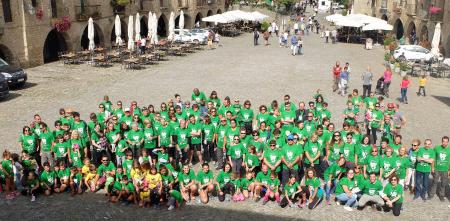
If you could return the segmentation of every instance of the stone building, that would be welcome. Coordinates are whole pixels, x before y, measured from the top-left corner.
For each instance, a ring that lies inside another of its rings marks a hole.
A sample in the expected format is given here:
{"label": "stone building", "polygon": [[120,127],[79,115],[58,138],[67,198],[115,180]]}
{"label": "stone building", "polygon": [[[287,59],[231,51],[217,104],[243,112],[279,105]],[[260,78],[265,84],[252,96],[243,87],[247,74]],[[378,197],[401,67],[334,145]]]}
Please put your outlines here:
{"label": "stone building", "polygon": [[[14,65],[24,67],[31,67],[58,60],[58,53],[62,51],[78,51],[88,47],[87,28],[87,21],[90,16],[94,19],[95,35],[95,42],[97,46],[110,47],[115,40],[114,19],[117,13],[121,18],[123,38],[126,39],[128,16],[140,12],[141,26],[141,35],[146,36],[149,11],[157,14],[158,22],[158,35],[162,37],[167,36],[170,13],[174,11],[176,18],[176,24],[178,25],[179,13],[183,10],[185,17],[185,28],[191,28],[199,21],[201,26],[205,26],[200,18],[224,12],[226,0],[130,0],[130,4],[123,7],[112,7],[109,0],[0,0],[0,57]],[[54,24],[59,22],[64,16],[70,21],[71,27],[66,32],[59,32],[54,28]]]}
{"label": "stone building", "polygon": [[442,53],[448,57],[450,54],[450,0],[353,0],[354,8],[354,12],[365,14],[384,19],[394,26],[394,32],[397,38],[404,36],[408,39],[409,43],[417,43],[425,41],[431,42],[434,34],[435,26],[438,22],[441,23],[441,44],[443,49]]}

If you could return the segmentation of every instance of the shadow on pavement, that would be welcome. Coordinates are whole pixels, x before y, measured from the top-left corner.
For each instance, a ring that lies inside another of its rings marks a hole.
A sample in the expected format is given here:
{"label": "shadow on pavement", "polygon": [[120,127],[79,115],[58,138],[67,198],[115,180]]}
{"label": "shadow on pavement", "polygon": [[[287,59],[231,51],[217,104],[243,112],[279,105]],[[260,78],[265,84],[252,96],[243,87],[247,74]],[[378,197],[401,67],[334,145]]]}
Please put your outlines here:
{"label": "shadow on pavement", "polygon": [[26,82],[24,86],[20,87],[16,87],[10,88],[11,90],[16,91],[24,90],[30,88],[35,87],[33,86],[37,86],[37,83]]}
{"label": "shadow on pavement", "polygon": [[443,103],[450,107],[450,97],[438,96],[433,95],[431,96]]}
{"label": "shadow on pavement", "polygon": [[21,96],[21,94],[15,93],[14,94],[11,90],[9,96],[3,99],[0,99],[0,103],[6,103],[8,101],[12,100]]}

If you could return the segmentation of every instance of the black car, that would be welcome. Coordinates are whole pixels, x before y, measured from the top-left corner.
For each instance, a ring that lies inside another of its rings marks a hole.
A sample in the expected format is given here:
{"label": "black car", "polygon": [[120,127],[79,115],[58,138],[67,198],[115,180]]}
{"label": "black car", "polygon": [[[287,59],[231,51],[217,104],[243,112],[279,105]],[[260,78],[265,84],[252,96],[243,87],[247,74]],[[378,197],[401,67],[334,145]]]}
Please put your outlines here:
{"label": "black car", "polygon": [[0,58],[0,75],[3,75],[7,82],[10,88],[17,87],[22,87],[25,83],[27,80],[27,75],[23,69],[11,67],[7,62]]}
{"label": "black car", "polygon": [[3,75],[0,75],[0,99],[1,99],[5,98],[9,96],[9,88],[7,82],[7,81]]}

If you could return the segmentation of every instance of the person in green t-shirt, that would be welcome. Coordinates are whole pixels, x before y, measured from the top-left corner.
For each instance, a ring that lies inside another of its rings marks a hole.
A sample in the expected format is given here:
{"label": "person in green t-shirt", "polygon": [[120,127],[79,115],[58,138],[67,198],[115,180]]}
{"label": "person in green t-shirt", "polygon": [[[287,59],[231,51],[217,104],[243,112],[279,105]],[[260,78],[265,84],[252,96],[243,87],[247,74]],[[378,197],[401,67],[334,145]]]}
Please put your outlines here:
{"label": "person in green t-shirt", "polygon": [[133,121],[131,128],[133,128],[129,131],[127,139],[127,142],[130,148],[133,152],[133,156],[136,157],[137,157],[141,147],[143,147],[144,142],[144,138],[145,136],[142,130],[139,130],[138,123],[134,122]]}
{"label": "person in green t-shirt", "polygon": [[[448,189],[449,183],[449,177],[448,179],[450,160],[450,156],[449,137],[444,135],[441,140],[441,145],[434,147],[435,153],[435,158],[436,160],[434,165],[435,169],[435,172],[433,176],[433,183],[431,184],[431,188],[429,194],[432,198],[436,192],[441,202],[445,202],[445,191],[447,187]],[[437,193],[436,190],[440,190]]]}
{"label": "person in green t-shirt", "polygon": [[187,128],[187,125],[185,120],[182,120],[181,119],[179,128],[176,130],[174,132],[176,136],[176,148],[179,153],[181,153],[182,158],[181,161],[181,162],[186,163],[188,163],[189,149],[189,132]]}
{"label": "person in green t-shirt", "polygon": [[81,169],[80,171],[76,168],[78,167],[71,167],[70,170],[69,183],[70,181],[71,196],[73,196],[76,194],[81,194],[83,191],[83,178],[81,173]]}
{"label": "person in green t-shirt", "polygon": [[182,195],[183,198],[186,202],[195,201],[195,196],[198,192],[198,191],[196,183],[196,177],[194,171],[190,169],[188,165],[184,165],[181,173],[179,174],[177,179],[180,186],[180,191]]}
{"label": "person in green t-shirt", "polygon": [[123,174],[121,181],[115,181],[113,185],[112,191],[115,193],[111,195],[111,197],[110,201],[113,202],[123,201],[127,203],[132,203],[137,204],[136,190],[135,189],[134,185],[128,180],[128,176],[124,175]]}
{"label": "person in green t-shirt", "polygon": [[357,190],[357,182],[354,177],[355,173],[354,169],[348,169],[346,177],[343,177],[339,182],[336,189],[336,198],[339,203],[345,203],[344,208],[345,210],[349,211],[353,211],[352,207],[356,205],[357,203],[357,194],[352,190]]}
{"label": "person in green t-shirt", "polygon": [[393,174],[397,172],[399,168],[396,165],[396,163],[397,157],[393,155],[393,150],[391,147],[387,147],[385,151],[385,155],[381,158],[380,163],[381,163],[380,172],[382,176],[382,180],[381,180],[384,185],[385,186],[388,182],[389,177]]}
{"label": "person in green t-shirt", "polygon": [[425,196],[429,188],[429,174],[435,172],[435,160],[436,156],[435,151],[432,147],[432,143],[431,139],[427,139],[423,142],[425,146],[420,148],[417,155],[416,176],[416,187],[414,199],[416,199],[420,196],[424,201],[426,200]]}
{"label": "person in green t-shirt", "polygon": [[255,180],[255,197],[256,201],[260,201],[259,200],[262,196],[262,192],[263,192],[268,188],[270,177],[270,173],[269,168],[266,164],[262,164],[261,169],[261,171],[257,173]]}
{"label": "person in green t-shirt", "polygon": [[212,171],[210,171],[209,166],[208,164],[204,163],[202,165],[202,170],[198,172],[197,177],[198,186],[200,199],[202,203],[206,204],[209,200],[209,198],[208,194],[213,191],[215,187],[220,188],[218,183],[214,180],[214,177]]}
{"label": "person in green t-shirt", "polygon": [[204,92],[199,91],[199,89],[194,87],[193,92],[191,96],[191,101],[192,101],[198,104],[202,104],[202,103],[206,102],[206,97],[204,93]]}
{"label": "person in green t-shirt", "polygon": [[304,200],[306,201],[306,194],[302,194],[302,189],[300,185],[298,183],[296,177],[292,173],[289,178],[289,180],[285,186],[284,184],[284,196],[281,201],[280,203],[280,207],[284,208],[289,205],[289,207],[295,207],[294,203],[298,202],[297,206],[303,205],[302,204],[301,197],[304,196]]}
{"label": "person in green t-shirt", "polygon": [[49,195],[53,192],[55,187],[56,181],[56,175],[54,171],[51,171],[51,165],[48,163],[50,162],[47,162],[43,163],[44,170],[41,174],[40,177],[40,181],[42,190],[44,190],[44,194],[48,196]]}
{"label": "person in green t-shirt", "polygon": [[39,180],[36,176],[34,171],[29,171],[28,174],[24,175],[25,179],[24,186],[24,190],[22,190],[22,193],[27,196],[31,196],[31,202],[34,202],[39,189],[40,189],[40,184]]}
{"label": "person in green t-shirt", "polygon": [[304,149],[305,153],[304,162],[306,167],[314,167],[312,168],[318,169],[319,163],[319,159],[321,155],[322,149],[321,145],[317,142],[318,138],[317,134],[313,133],[310,139],[305,144]]}
{"label": "person in green t-shirt", "polygon": [[369,121],[368,130],[369,132],[368,133],[371,137],[371,142],[372,144],[376,144],[377,142],[377,132],[380,131],[381,125],[384,117],[383,113],[380,109],[380,103],[376,103],[375,105],[375,109],[371,111]]}
{"label": "person in green t-shirt", "polygon": [[382,176],[380,172],[381,161],[381,157],[378,154],[378,149],[376,146],[372,146],[370,154],[366,159],[364,163],[364,167],[363,172],[364,176],[367,180],[368,176],[368,174],[373,173],[378,174],[381,181],[382,177]]}
{"label": "person in green t-shirt", "polygon": [[232,167],[232,172],[238,176],[239,177],[241,177],[243,171],[242,170],[242,166],[243,160],[247,154],[247,150],[240,141],[240,140],[239,136],[234,136],[233,141],[233,142],[228,149],[227,156],[228,154],[228,159]]}
{"label": "person in green t-shirt", "polygon": [[270,147],[264,150],[263,159],[264,166],[265,165],[267,165],[269,169],[275,171],[273,172],[278,173],[281,169],[280,165],[282,161],[282,154],[281,150],[276,148],[276,142],[277,141],[274,140],[270,141]]}
{"label": "person in green t-shirt", "polygon": [[322,202],[323,198],[323,191],[321,187],[321,183],[319,178],[316,175],[316,171],[312,168],[308,168],[305,172],[305,183],[306,187],[307,195],[309,195],[308,201],[309,203],[308,207],[309,209],[313,209],[315,208]]}
{"label": "person in green t-shirt", "polygon": [[346,167],[345,166],[346,162],[345,158],[342,156],[334,163],[333,163],[325,170],[324,175],[324,179],[325,185],[324,183],[326,195],[326,203],[327,205],[331,205],[330,199],[331,197],[331,192],[332,194],[335,190],[339,181],[346,171]]}
{"label": "person in green t-shirt", "polygon": [[200,126],[202,126],[203,142],[204,152],[204,158],[205,162],[209,162],[213,161],[215,157],[214,146],[214,141],[215,127],[213,123],[211,123],[211,119],[209,115],[208,115],[204,117],[204,123]]}
{"label": "person in green t-shirt", "polygon": [[40,123],[40,127],[41,133],[39,136],[40,142],[40,153],[41,163],[43,166],[43,163],[48,162],[52,165],[54,164],[52,153],[52,148],[54,144],[54,134],[50,131],[48,129],[47,125],[44,123]]}
{"label": "person in green t-shirt", "polygon": [[219,170],[223,168],[224,160],[225,162],[226,144],[226,139],[227,131],[229,130],[229,126],[227,125],[227,121],[224,117],[220,119],[220,124],[215,131],[215,135],[214,140],[216,141],[217,149],[216,155],[217,159],[217,165],[216,170]]}
{"label": "person in green t-shirt", "polygon": [[266,192],[263,198],[262,206],[263,205],[265,205],[269,200],[273,200],[277,203],[279,204],[281,200],[280,199],[280,195],[279,191],[280,185],[280,181],[277,177],[277,173],[271,171],[270,178],[268,181]]}
{"label": "person in green t-shirt", "polygon": [[299,180],[298,173],[299,166],[298,165],[302,158],[303,153],[303,149],[300,145],[294,144],[294,136],[295,135],[291,134],[287,137],[288,142],[287,144],[283,146],[281,150],[282,152],[282,184],[284,185],[288,182],[289,178],[292,173],[296,178],[298,180]]}
{"label": "person in green t-shirt", "polygon": [[189,133],[190,140],[189,144],[190,150],[190,157],[189,162],[192,163],[192,161],[194,153],[196,154],[198,159],[201,164],[203,163],[203,158],[201,150],[202,136],[202,125],[196,119],[194,115],[190,115],[189,118],[189,123],[187,129]]}
{"label": "person in green t-shirt", "polygon": [[228,163],[226,163],[223,170],[219,172],[219,173],[216,178],[216,182],[217,182],[219,187],[218,192],[218,198],[220,202],[224,202],[227,197],[229,199],[232,195],[233,196],[236,190],[235,186],[232,184],[231,179],[232,173],[231,169],[232,169],[231,165]]}
{"label": "person in green t-shirt", "polygon": [[255,171],[255,168],[260,166],[260,160],[258,156],[256,154],[256,150],[255,146],[251,145],[247,148],[247,154],[245,154],[244,161],[244,167],[247,173],[250,172]]}
{"label": "person in green t-shirt", "polygon": [[384,203],[384,202],[381,196],[382,195],[383,187],[381,181],[378,179],[377,174],[373,173],[369,174],[369,179],[365,180],[364,184],[362,186],[363,195],[361,197],[358,202],[358,207],[363,208],[365,207],[367,203],[374,203],[377,208],[381,207]]}
{"label": "person in green t-shirt", "polygon": [[19,137],[18,141],[20,144],[22,150],[26,152],[32,156],[36,153],[37,147],[37,140],[36,135],[32,133],[30,127],[26,126],[24,127],[23,128],[23,132]]}
{"label": "person in green t-shirt", "polygon": [[399,216],[402,208],[403,198],[403,188],[404,187],[399,184],[398,185],[399,177],[395,175],[390,177],[389,182],[384,188],[383,192],[384,194],[383,199],[386,201],[387,211],[388,212],[392,209],[394,216]]}

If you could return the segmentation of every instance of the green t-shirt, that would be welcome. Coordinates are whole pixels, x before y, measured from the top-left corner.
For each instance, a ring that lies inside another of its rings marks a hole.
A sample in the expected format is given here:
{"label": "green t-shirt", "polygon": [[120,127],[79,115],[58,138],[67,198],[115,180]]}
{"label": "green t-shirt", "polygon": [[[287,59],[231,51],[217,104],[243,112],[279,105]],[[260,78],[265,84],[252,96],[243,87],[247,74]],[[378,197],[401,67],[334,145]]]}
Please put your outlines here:
{"label": "green t-shirt", "polygon": [[[291,145],[287,144],[282,147],[282,151],[284,159],[289,163],[293,163],[296,158],[301,156],[303,154],[303,150],[301,146],[296,144]],[[294,171],[298,169],[298,164],[296,163],[293,167]],[[287,165],[283,164],[283,169],[288,169]]]}
{"label": "green t-shirt", "polygon": [[125,156],[125,152],[128,147],[128,145],[125,140],[120,140],[117,145],[116,150],[116,156],[123,157],[121,156]]}
{"label": "green t-shirt", "polygon": [[330,174],[332,180],[338,178],[339,174],[347,172],[346,171],[345,165],[341,167],[336,163],[334,163],[326,169],[324,173],[324,179],[325,181],[329,181],[330,179]]}
{"label": "green t-shirt", "polygon": [[135,131],[134,130],[130,130],[128,133],[128,138],[127,136],[128,141],[132,142],[136,144],[140,143],[144,138],[144,134],[143,132],[139,130]]}
{"label": "green t-shirt", "polygon": [[[321,150],[322,150],[320,144],[317,142],[313,142],[309,141],[305,144],[304,149],[304,151],[308,153],[311,158],[315,158],[316,156],[320,154]],[[311,164],[311,163],[307,157],[305,155],[304,160],[306,164]],[[319,164],[319,158],[318,158],[312,163],[316,164]]]}
{"label": "green t-shirt", "polygon": [[372,173],[379,174],[380,170],[381,162],[381,158],[378,156],[368,155],[365,162],[366,168],[367,175],[368,174]]}
{"label": "green t-shirt", "polygon": [[[426,159],[435,159],[436,157],[435,150],[431,148],[427,149],[423,147],[419,149],[417,156],[418,158],[420,157]],[[420,172],[431,172],[431,164],[422,161],[417,163],[416,170]]]}
{"label": "green t-shirt", "polygon": [[246,148],[241,144],[243,143],[238,143],[240,144],[232,145],[228,148],[227,154],[233,159],[238,159],[243,158],[243,155],[246,154]]}
{"label": "green t-shirt", "polygon": [[336,191],[336,195],[338,195],[342,193],[345,193],[343,186],[347,186],[347,187],[350,191],[354,188],[357,187],[357,181],[355,179],[349,180],[348,177],[343,177],[345,178],[341,178],[338,184],[335,193]]}
{"label": "green t-shirt", "polygon": [[187,147],[188,143],[189,132],[187,128],[178,128],[175,132],[175,133],[177,137],[177,143],[180,149],[183,149]]}
{"label": "green t-shirt", "polygon": [[320,186],[320,179],[316,177],[311,178],[313,179],[309,178],[306,178],[305,183],[305,184],[309,189],[313,189],[321,187]]}
{"label": "green t-shirt", "polygon": [[65,170],[59,170],[57,176],[59,177],[57,178],[64,179],[68,179],[70,176],[70,169],[68,168],[63,169]]}
{"label": "green t-shirt", "polygon": [[172,175],[168,173],[168,174],[165,175],[161,174],[162,182],[164,186],[168,186],[170,183],[174,182],[174,179]]}
{"label": "green t-shirt", "polygon": [[402,203],[403,201],[403,188],[402,186],[398,184],[395,187],[391,185],[393,184],[388,183],[385,187],[383,193],[391,200],[397,197],[397,196],[401,196],[399,200],[398,200],[395,202]]}
{"label": "green t-shirt", "polygon": [[31,155],[35,153],[36,151],[36,145],[37,147],[36,141],[36,137],[34,134],[28,135],[21,134],[18,141],[22,143],[24,151]]}
{"label": "green t-shirt", "polygon": [[400,179],[405,179],[406,177],[406,171],[410,164],[410,161],[408,157],[406,156],[402,157],[397,157],[397,158],[395,162],[397,169],[397,173]]}
{"label": "green t-shirt", "polygon": [[[5,170],[9,175],[10,176],[14,175],[13,174],[13,165],[11,160],[3,160],[1,163],[3,170]],[[0,171],[2,171],[1,169]]]}
{"label": "green t-shirt", "polygon": [[265,174],[261,171],[259,172],[258,173],[256,177],[256,181],[262,183],[263,185],[267,185],[269,184],[270,176],[270,171],[267,172],[267,174]]}
{"label": "green t-shirt", "polygon": [[201,101],[206,101],[206,97],[204,93],[205,92],[199,92],[198,96],[197,94],[196,96],[193,92],[191,96],[191,100],[196,102],[196,103],[200,105],[201,103]]}
{"label": "green t-shirt", "polygon": [[97,172],[98,175],[102,176],[105,174],[103,173],[114,171],[116,170],[116,168],[112,162],[109,162],[109,164],[105,166],[106,165],[102,164],[98,167]]}
{"label": "green t-shirt", "polygon": [[436,159],[435,167],[436,171],[439,171],[444,172],[449,170],[450,160],[450,147],[446,146],[448,147],[445,148],[441,145],[435,147],[435,151],[436,155],[435,159]]}
{"label": "green t-shirt", "polygon": [[372,196],[376,195],[380,195],[380,193],[383,189],[383,187],[381,181],[378,179],[376,179],[375,183],[371,183],[369,179],[366,179],[364,183],[362,190],[363,188],[363,194],[369,195]]}
{"label": "green t-shirt", "polygon": [[342,148],[342,152],[346,161],[350,162],[355,163],[355,146],[354,144],[344,143],[343,147]]}
{"label": "green t-shirt", "polygon": [[374,128],[380,128],[381,124],[381,120],[382,122],[384,115],[383,117],[383,112],[379,110],[373,110],[371,116],[372,120],[370,124],[371,127]]}
{"label": "green t-shirt", "polygon": [[298,190],[298,188],[299,184],[296,182],[295,181],[292,185],[288,183],[284,186],[285,193],[286,192],[287,192],[289,197],[292,198],[293,198],[295,194]]}
{"label": "green t-shirt", "polygon": [[223,148],[224,143],[224,139],[227,135],[227,133],[229,126],[225,125],[219,125],[216,131],[216,133],[218,138],[217,143],[217,147],[219,148]]}
{"label": "green t-shirt", "polygon": [[204,140],[209,142],[213,140],[215,131],[215,126],[212,124],[203,124],[202,127],[203,138]]}
{"label": "green t-shirt", "polygon": [[254,115],[254,113],[252,109],[243,108],[242,110],[241,108],[240,114],[240,118],[242,122],[252,122]]}
{"label": "green t-shirt", "polygon": [[270,116],[269,113],[265,112],[267,113],[261,114],[263,113],[258,113],[256,117],[256,118],[258,125],[258,127],[261,123],[262,122],[266,122],[267,124]]}
{"label": "green t-shirt", "polygon": [[369,156],[371,151],[371,147],[370,145],[362,144],[358,144],[356,147],[356,153],[358,157],[358,164],[363,165],[366,160],[367,156]]}
{"label": "green t-shirt", "polygon": [[[280,149],[274,149],[266,148],[268,149],[264,150],[264,158],[269,164],[274,165],[277,161],[281,160],[282,154],[282,153]],[[275,171],[276,172],[278,173],[281,169],[280,170],[280,166],[278,166]]]}
{"label": "green t-shirt", "polygon": [[214,179],[214,177],[212,171],[208,171],[206,174],[204,171],[199,171],[197,175],[197,181],[202,185],[209,183],[210,181]]}
{"label": "green t-shirt", "polygon": [[113,185],[113,190],[119,191],[124,190],[126,190],[130,192],[130,193],[134,193],[135,191],[134,185],[130,182],[129,182],[126,184],[125,184],[120,181],[115,181]]}
{"label": "green t-shirt", "polygon": [[183,173],[179,173],[178,177],[178,181],[184,184],[185,185],[187,185],[194,180],[195,182],[196,178],[195,174],[193,170],[190,170],[188,174]]}
{"label": "green t-shirt", "polygon": [[[191,137],[191,144],[201,144],[201,137],[202,125],[200,123],[196,122],[195,124],[189,123],[188,127],[187,128],[189,132],[189,136]],[[190,134],[192,133],[199,133],[200,131],[200,135],[198,136],[194,136]]]}
{"label": "green t-shirt", "polygon": [[40,134],[40,138],[42,143],[42,145],[41,147],[43,152],[50,152],[52,147],[52,143],[54,142],[54,138],[53,133],[48,131],[48,132]]}
{"label": "green t-shirt", "polygon": [[81,184],[82,180],[83,182],[83,177],[82,173],[76,172],[78,173],[74,174],[72,178],[74,183],[79,184]]}
{"label": "green t-shirt", "polygon": [[143,130],[144,136],[144,148],[148,149],[152,149],[156,148],[156,144],[157,138],[155,138],[156,136],[154,129],[151,127],[149,128],[144,128],[144,132]]}
{"label": "green t-shirt", "polygon": [[230,182],[231,180],[231,174],[232,173],[228,172],[229,173],[222,171],[221,170],[217,176],[216,180],[219,184],[221,188],[226,184]]}
{"label": "green t-shirt", "polygon": [[275,190],[276,188],[280,186],[280,180],[277,178],[273,179],[269,179],[268,181],[268,185],[271,190]]}
{"label": "green t-shirt", "polygon": [[329,160],[331,160],[329,161],[336,162],[340,157],[342,152],[343,152],[342,150],[343,144],[334,143],[332,147],[331,145],[330,152]]}
{"label": "green t-shirt", "polygon": [[416,168],[417,160],[417,156],[419,149],[416,150],[410,149],[409,153],[409,157],[410,163],[409,168],[413,168],[414,169]]}
{"label": "green t-shirt", "polygon": [[41,183],[44,183],[48,185],[49,186],[51,186],[55,184],[55,181],[56,175],[54,171],[48,171],[50,172],[44,171],[41,174],[40,179]]}
{"label": "green t-shirt", "polygon": [[260,161],[258,157],[259,156],[257,156],[253,154],[246,154],[244,161],[250,169],[251,168],[252,168],[260,165]]}
{"label": "green t-shirt", "polygon": [[72,151],[70,153],[70,158],[72,161],[72,166],[74,166],[78,168],[81,168],[83,166],[82,163],[81,153],[79,154],[78,152]]}
{"label": "green t-shirt", "polygon": [[237,127],[233,129],[234,128],[229,127],[226,133],[227,139],[227,147],[228,149],[231,143],[232,143],[235,136],[239,136],[240,134],[240,129]]}
{"label": "green t-shirt", "polygon": [[382,175],[384,176],[394,169],[395,167],[396,169],[396,163],[397,157],[393,156],[389,157],[385,156],[381,158],[381,165],[383,169],[383,173]]}
{"label": "green t-shirt", "polygon": [[171,127],[167,126],[165,127],[161,126],[158,131],[158,133],[160,141],[160,146],[163,146],[168,147],[170,144],[171,143],[170,136],[172,134],[171,129]]}
{"label": "green t-shirt", "polygon": [[62,143],[56,143],[53,149],[54,154],[55,152],[56,157],[64,157],[65,154],[68,153],[69,147],[69,142],[64,142]]}

